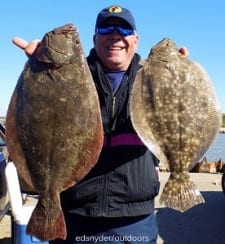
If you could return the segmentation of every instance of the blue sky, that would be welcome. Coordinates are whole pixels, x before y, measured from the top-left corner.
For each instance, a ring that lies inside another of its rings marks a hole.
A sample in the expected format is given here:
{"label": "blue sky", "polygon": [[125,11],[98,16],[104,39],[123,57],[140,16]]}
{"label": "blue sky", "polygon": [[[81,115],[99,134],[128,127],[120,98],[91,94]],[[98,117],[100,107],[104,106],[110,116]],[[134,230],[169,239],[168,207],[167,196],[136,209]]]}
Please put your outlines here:
{"label": "blue sky", "polygon": [[45,33],[56,27],[69,23],[74,23],[79,31],[82,44],[86,55],[93,46],[92,41],[96,16],[101,9],[112,4],[119,4],[130,9],[135,17],[138,33],[140,37],[138,52],[144,60],[147,56],[151,47],[163,38],[168,37],[174,40],[179,47],[186,46],[190,53],[190,59],[199,62],[206,70],[212,79],[218,99],[221,105],[223,112],[225,112],[225,25],[225,0],[210,0],[202,1],[190,0],[186,1],[174,0],[167,1],[153,0],[119,0],[115,1],[107,0],[98,0],[94,1],[88,0],[68,0],[60,1],[46,0],[32,1],[24,0],[20,1],[6,0],[8,1],[1,0],[0,5],[1,26],[0,39],[0,51],[1,55],[0,62],[0,116],[5,116],[11,96],[19,76],[22,71],[27,58],[23,52],[17,47],[13,45],[11,40],[15,36],[22,37],[28,41],[36,39],[41,39]]}

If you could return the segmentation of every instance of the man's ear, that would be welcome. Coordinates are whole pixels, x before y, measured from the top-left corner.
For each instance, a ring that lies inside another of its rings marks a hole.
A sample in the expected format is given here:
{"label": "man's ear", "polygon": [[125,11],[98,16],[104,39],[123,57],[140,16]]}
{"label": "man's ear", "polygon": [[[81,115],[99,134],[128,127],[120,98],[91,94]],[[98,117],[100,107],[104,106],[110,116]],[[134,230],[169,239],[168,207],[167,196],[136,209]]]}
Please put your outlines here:
{"label": "man's ear", "polygon": [[139,37],[140,36],[136,35],[136,43],[138,46],[139,42]]}
{"label": "man's ear", "polygon": [[96,34],[94,34],[93,37],[93,42],[95,46],[96,40]]}
{"label": "man's ear", "polygon": [[135,38],[136,51],[139,43],[139,36],[137,35],[136,34],[134,38]]}

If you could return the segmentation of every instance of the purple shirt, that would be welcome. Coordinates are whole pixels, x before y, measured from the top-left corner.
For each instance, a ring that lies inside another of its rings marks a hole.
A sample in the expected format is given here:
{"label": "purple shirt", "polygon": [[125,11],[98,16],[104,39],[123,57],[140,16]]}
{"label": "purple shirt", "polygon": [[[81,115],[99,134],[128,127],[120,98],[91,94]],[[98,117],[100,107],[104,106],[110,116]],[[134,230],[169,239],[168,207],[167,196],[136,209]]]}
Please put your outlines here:
{"label": "purple shirt", "polygon": [[113,93],[113,95],[114,95],[120,86],[122,82],[125,72],[126,71],[116,71],[114,72],[107,72],[106,75],[110,83]]}

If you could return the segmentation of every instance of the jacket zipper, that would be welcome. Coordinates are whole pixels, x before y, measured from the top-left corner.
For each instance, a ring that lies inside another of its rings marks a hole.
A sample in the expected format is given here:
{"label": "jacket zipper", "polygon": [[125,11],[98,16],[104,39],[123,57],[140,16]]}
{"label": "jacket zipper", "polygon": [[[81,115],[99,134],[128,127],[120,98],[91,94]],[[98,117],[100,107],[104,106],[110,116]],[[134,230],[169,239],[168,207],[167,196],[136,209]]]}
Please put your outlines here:
{"label": "jacket zipper", "polygon": [[112,105],[112,118],[114,118],[115,114],[115,106],[116,98],[114,95]]}

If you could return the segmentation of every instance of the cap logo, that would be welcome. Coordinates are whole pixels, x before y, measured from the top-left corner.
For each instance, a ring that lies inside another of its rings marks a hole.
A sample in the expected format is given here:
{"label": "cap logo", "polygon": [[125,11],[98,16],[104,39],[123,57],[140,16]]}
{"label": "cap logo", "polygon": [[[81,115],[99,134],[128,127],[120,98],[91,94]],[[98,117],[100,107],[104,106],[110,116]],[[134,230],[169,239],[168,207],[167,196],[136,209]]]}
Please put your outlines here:
{"label": "cap logo", "polygon": [[122,12],[122,8],[119,6],[112,6],[107,10],[111,13],[118,13]]}

